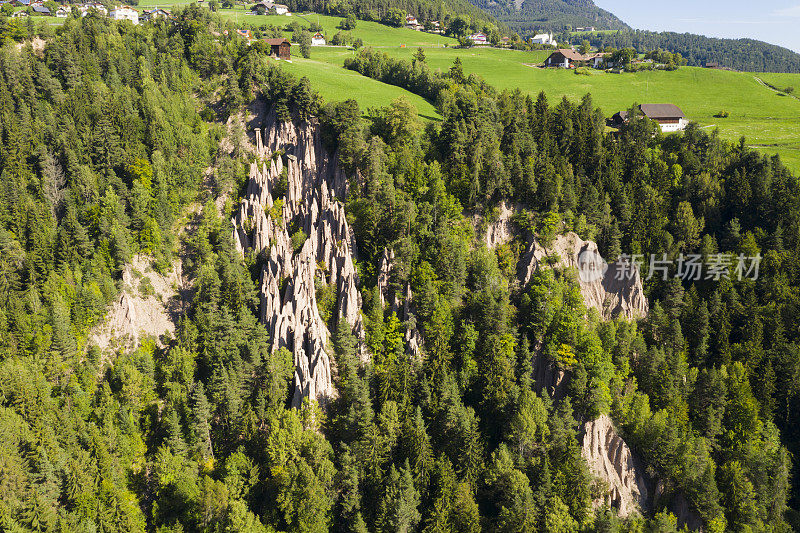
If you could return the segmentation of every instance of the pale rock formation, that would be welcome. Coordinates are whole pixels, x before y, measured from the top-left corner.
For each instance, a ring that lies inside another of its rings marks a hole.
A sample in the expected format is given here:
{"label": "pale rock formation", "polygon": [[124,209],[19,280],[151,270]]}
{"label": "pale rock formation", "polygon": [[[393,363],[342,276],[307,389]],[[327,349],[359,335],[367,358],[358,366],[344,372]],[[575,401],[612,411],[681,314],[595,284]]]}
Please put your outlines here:
{"label": "pale rock formation", "polygon": [[[122,288],[118,300],[112,304],[104,321],[92,330],[89,337],[89,344],[99,347],[102,352],[113,351],[114,348],[135,349],[142,338],[153,337],[160,346],[160,336],[174,333],[179,310],[174,307],[180,304],[175,301],[178,294],[178,288],[182,285],[181,264],[178,260],[169,272],[162,275],[150,269],[150,258],[138,254],[124,269],[122,275]],[[152,294],[144,294],[143,284],[146,277],[152,289]],[[109,359],[105,353],[103,361]]]}
{"label": "pale rock formation", "polygon": [[614,429],[611,419],[605,414],[596,419],[585,424],[582,453],[588,464],[591,473],[605,484],[608,490],[603,497],[593,502],[595,508],[605,504],[617,510],[620,516],[625,517],[634,512],[641,512],[649,507],[649,494],[646,482],[639,470],[631,450]]}
{"label": "pale rock formation", "polygon": [[493,249],[512,240],[513,236],[513,230],[511,222],[511,218],[514,213],[514,207],[510,202],[503,200],[497,207],[497,213],[495,218],[487,225],[486,233],[484,237],[484,241],[488,249]]}
{"label": "pale rock formation", "polygon": [[638,270],[620,262],[608,264],[600,256],[596,243],[582,240],[577,234],[571,232],[557,237],[550,246],[545,247],[536,241],[532,243],[520,262],[520,278],[526,286],[538,268],[546,265],[544,258],[558,255],[557,265],[561,267],[575,267],[578,271],[578,281],[581,293],[588,308],[595,308],[602,318],[607,320],[617,317],[632,319],[645,318],[649,309]]}
{"label": "pale rock formation", "polygon": [[385,247],[378,272],[377,283],[381,305],[384,309],[388,303],[390,312],[395,313],[400,321],[404,323],[406,327],[404,337],[406,348],[406,353],[413,358],[418,359],[422,357],[422,336],[416,325],[415,310],[413,303],[413,295],[410,283],[406,283],[405,291],[401,302],[401,295],[390,286],[391,278],[394,268],[395,252]]}
{"label": "pale rock formation", "polygon": [[[298,407],[306,397],[323,403],[334,395],[330,354],[330,334],[319,313],[316,299],[315,278],[337,288],[337,316],[348,323],[359,340],[362,358],[367,356],[363,345],[364,329],[355,260],[355,241],[341,201],[347,191],[347,177],[321,143],[319,124],[313,119],[300,123],[281,122],[272,111],[266,118],[263,132],[256,130],[256,154],[260,161],[252,163],[247,191],[233,220],[235,244],[238,250],[263,254],[267,258],[261,274],[261,297],[260,320],[267,326],[274,350],[284,347],[293,352],[295,364],[295,389],[292,404]],[[273,197],[273,192],[283,173],[287,177],[287,190],[280,210],[274,207],[279,199]],[[293,251],[290,231],[301,229],[308,238],[299,250]]]}
{"label": "pale rock formation", "polygon": [[416,359],[422,358],[422,337],[416,325],[416,321],[414,317],[413,299],[413,295],[410,284],[406,284],[406,292],[403,307],[403,315],[402,319],[407,325],[405,336],[406,349],[406,353]]}
{"label": "pale rock formation", "polygon": [[395,255],[394,251],[384,247],[384,249],[378,273],[377,284],[379,292],[380,304],[384,308],[389,297],[389,286]]}

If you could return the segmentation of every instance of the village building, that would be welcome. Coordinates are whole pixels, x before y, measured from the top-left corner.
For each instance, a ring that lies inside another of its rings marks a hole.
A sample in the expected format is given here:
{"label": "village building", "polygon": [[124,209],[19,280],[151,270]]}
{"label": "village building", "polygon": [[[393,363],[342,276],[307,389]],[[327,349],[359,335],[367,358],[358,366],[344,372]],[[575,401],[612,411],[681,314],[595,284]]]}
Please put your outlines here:
{"label": "village building", "polygon": [[100,14],[105,16],[108,15],[108,10],[104,5],[97,3],[86,3],[88,4],[83,4],[78,7],[82,17],[85,17],[90,11],[94,10]]}
{"label": "village building", "polygon": [[547,33],[543,34],[537,34],[530,40],[532,44],[536,44],[556,46],[557,44],[552,34]]}
{"label": "village building", "polygon": [[326,45],[326,41],[325,37],[322,33],[318,32],[312,36],[311,43],[312,46],[322,46]]}
{"label": "village building", "polygon": [[587,55],[587,60],[592,67],[596,69],[600,69],[606,65],[607,59],[611,55],[604,52],[593,54]]}
{"label": "village building", "polygon": [[587,57],[572,49],[558,49],[547,58],[544,63],[546,67],[569,68],[574,68],[578,66],[581,66],[587,62]]}
{"label": "village building", "polygon": [[236,31],[237,35],[238,35],[246,40],[249,44],[251,43],[253,39],[251,30],[247,29],[245,30],[237,29]]}
{"label": "village building", "polygon": [[135,25],[138,25],[139,21],[139,15],[137,11],[127,6],[122,6],[114,8],[110,11],[109,16],[111,19],[119,21],[123,20],[127,20],[131,22]]}
{"label": "village building", "polygon": [[408,26],[415,26],[419,24],[419,23],[416,17],[410,14],[408,14],[405,19],[405,25]]}
{"label": "village building", "polygon": [[55,15],[56,18],[68,18],[70,15],[72,11],[72,6],[68,5],[62,5],[57,8]]}
{"label": "village building", "polygon": [[140,16],[140,20],[146,22],[151,22],[161,18],[166,19],[171,18],[171,13],[168,11],[160,8],[156,8],[151,10],[144,10]]}
{"label": "village building", "polygon": [[34,15],[45,16],[52,16],[50,9],[44,6],[40,5],[32,5],[31,9]]}
{"label": "village building", "polygon": [[282,15],[290,15],[288,6],[281,4],[277,4],[269,0],[261,0],[253,5],[249,13],[257,15],[259,14]]}
{"label": "village building", "polygon": [[432,21],[431,23],[430,21],[431,32],[434,33],[440,34],[442,33],[441,24],[439,21]]}
{"label": "village building", "polygon": [[[673,132],[685,130],[688,122],[682,110],[677,106],[673,104],[642,104],[637,107],[641,113],[648,118],[658,123],[662,132]],[[612,124],[618,127],[627,122],[629,118],[627,110],[616,113],[611,120]]]}
{"label": "village building", "polygon": [[472,41],[473,44],[478,46],[485,45],[489,44],[488,38],[485,34],[481,33],[477,33],[469,36],[468,39]]}
{"label": "village building", "polygon": [[271,53],[270,55],[276,58],[291,61],[291,42],[284,38],[271,38],[264,41],[271,47]]}
{"label": "village building", "polygon": [[587,27],[579,27],[575,28],[575,31],[578,32],[593,32],[595,31],[595,27],[591,26]]}

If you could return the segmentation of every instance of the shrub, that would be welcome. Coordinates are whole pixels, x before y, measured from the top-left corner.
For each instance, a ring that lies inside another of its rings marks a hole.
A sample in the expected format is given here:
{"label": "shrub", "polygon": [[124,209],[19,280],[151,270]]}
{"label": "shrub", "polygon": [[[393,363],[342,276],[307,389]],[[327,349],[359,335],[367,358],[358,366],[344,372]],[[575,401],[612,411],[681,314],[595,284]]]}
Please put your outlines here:
{"label": "shrub", "polygon": [[713,115],[717,118],[728,118],[729,116],[729,112],[725,110],[722,110],[715,115]]}
{"label": "shrub", "polygon": [[291,239],[293,251],[296,253],[300,250],[306,241],[308,237],[302,230],[298,230],[292,234]]}
{"label": "shrub", "polygon": [[345,18],[341,21],[338,27],[339,28],[347,31],[355,29],[357,24],[357,20],[355,16],[351,13]]}

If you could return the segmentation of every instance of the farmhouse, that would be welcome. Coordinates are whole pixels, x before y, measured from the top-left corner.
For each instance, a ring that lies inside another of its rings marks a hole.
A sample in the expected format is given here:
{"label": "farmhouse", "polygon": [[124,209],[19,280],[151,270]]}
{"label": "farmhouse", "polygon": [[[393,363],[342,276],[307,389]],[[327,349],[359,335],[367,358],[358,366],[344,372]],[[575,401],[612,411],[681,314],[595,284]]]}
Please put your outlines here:
{"label": "farmhouse", "polygon": [[[644,116],[658,123],[663,132],[668,132],[683,131],[686,127],[688,123],[682,110],[674,104],[642,104],[637,107]],[[612,116],[612,123],[618,126],[628,121],[628,111],[621,111]]]}
{"label": "farmhouse", "polygon": [[474,45],[488,45],[488,38],[485,34],[481,33],[476,33],[469,36],[468,39],[471,40]]}
{"label": "farmhouse", "polygon": [[591,54],[586,57],[586,60],[590,63],[593,68],[600,68],[606,63],[607,57],[611,55],[602,51],[601,53]]}
{"label": "farmhouse", "polygon": [[572,49],[558,49],[549,56],[545,61],[545,67],[572,68],[584,63],[588,60],[587,57]]}
{"label": "farmhouse", "polygon": [[140,20],[147,22],[153,21],[160,18],[165,18],[163,19],[171,18],[171,13],[168,11],[160,8],[156,8],[151,10],[144,10],[140,16]]}
{"label": "farmhouse", "polygon": [[104,15],[108,15],[108,10],[103,4],[97,3],[87,3],[79,6],[78,8],[81,13],[81,16],[84,17],[93,10],[100,14]]}
{"label": "farmhouse", "polygon": [[109,13],[109,16],[114,20],[129,20],[136,26],[139,22],[139,15],[137,11],[129,7],[125,6],[113,8]]}
{"label": "farmhouse", "polygon": [[43,16],[52,16],[50,9],[41,5],[33,5],[31,8],[33,12],[33,14]]}
{"label": "farmhouse", "polygon": [[57,8],[55,15],[56,18],[67,18],[71,15],[72,7],[68,5],[62,5]]}
{"label": "farmhouse", "polygon": [[319,32],[318,32],[312,36],[311,43],[312,46],[323,46],[326,44],[326,40],[323,34]]}
{"label": "farmhouse", "polygon": [[291,42],[284,38],[271,38],[264,41],[271,47],[271,56],[281,59],[289,61],[291,60],[291,50],[290,52]]}
{"label": "farmhouse", "polygon": [[549,45],[556,46],[557,43],[552,34],[536,34],[531,40],[531,44],[536,44]]}
{"label": "farmhouse", "polygon": [[289,13],[289,9],[288,6],[281,4],[277,4],[269,0],[262,0],[252,5],[250,13],[253,14],[269,14],[284,15]]}

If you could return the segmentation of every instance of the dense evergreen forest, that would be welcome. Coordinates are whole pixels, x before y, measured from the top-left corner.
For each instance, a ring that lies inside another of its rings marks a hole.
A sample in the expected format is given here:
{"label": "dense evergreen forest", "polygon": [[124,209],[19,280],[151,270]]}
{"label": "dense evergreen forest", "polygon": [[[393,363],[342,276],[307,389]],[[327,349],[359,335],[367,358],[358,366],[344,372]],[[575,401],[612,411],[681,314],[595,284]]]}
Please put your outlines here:
{"label": "dense evergreen forest", "polygon": [[287,5],[294,11],[309,11],[340,16],[345,16],[352,14],[363,20],[389,21],[399,17],[400,25],[405,25],[405,15],[412,14],[422,23],[436,21],[447,23],[453,18],[459,15],[478,26],[486,24],[496,25],[494,18],[473,5],[467,0],[349,0],[341,2],[331,2],[320,0],[288,0]]}
{"label": "dense evergreen forest", "polygon": [[[800,384],[800,183],[779,162],[692,126],[683,134],[664,136],[644,117],[610,135],[589,94],[577,103],[497,91],[456,64],[446,73],[433,73],[421,52],[408,64],[367,49],[347,65],[363,74],[408,88],[436,102],[442,121],[423,123],[403,98],[381,109],[361,110],[354,101],[323,103],[306,79],[293,79],[258,44],[248,47],[212,13],[194,6],[175,11],[175,20],[136,26],[93,16],[69,20],[54,33],[0,20],[0,27],[44,37],[45,48],[5,43],[0,52],[0,527],[5,531],[244,531],[672,532],[678,528],[669,504],[682,497],[696,510],[708,532],[790,531],[800,500],[790,454],[798,452]],[[318,117],[328,146],[352,177],[346,208],[356,236],[370,362],[360,363],[350,329],[332,322],[338,397],[328,405],[288,409],[293,362],[288,350],[271,351],[267,331],[258,321],[256,257],[241,257],[232,244],[231,212],[245,184],[248,151],[227,141],[224,120],[258,97],[287,119]],[[546,243],[568,229],[597,242],[606,258],[626,253],[739,253],[764,256],[759,280],[645,281],[651,312],[643,321],[603,321],[586,309],[571,270],[541,269],[525,287],[516,280],[516,264],[530,235]],[[174,336],[107,356],[88,345],[88,333],[119,293],[121,268],[136,254],[149,254],[157,271],[166,269],[184,253],[184,268],[195,282],[194,297]],[[580,453],[580,427],[600,414],[608,414],[663,490],[654,510],[622,520],[609,507],[592,508],[601,491]],[[397,252],[392,284],[410,284],[424,341],[423,360],[406,358],[402,337],[408,326],[382,305],[376,290],[377,266],[386,247]],[[503,198],[519,202],[516,238],[492,251],[481,245],[465,209],[486,214]],[[556,400],[539,391],[532,374],[532,357],[545,357],[567,374],[567,395]],[[190,232],[186,230],[187,210],[203,205]]]}
{"label": "dense evergreen forest", "polygon": [[638,50],[666,49],[674,53],[679,53],[688,60],[688,65],[704,67],[708,63],[715,63],[720,66],[747,72],[785,72],[796,73],[800,72],[800,54],[783,47],[751,39],[721,39],[686,33],[664,32],[656,32],[640,30],[582,34],[574,36],[575,44],[587,38],[593,46],[620,48],[632,47]]}
{"label": "dense evergreen forest", "polygon": [[521,34],[532,33],[536,30],[548,29],[554,31],[559,31],[566,28],[573,29],[577,27],[594,27],[599,30],[624,30],[630,27],[613,14],[596,6],[592,0],[471,0],[473,4],[485,10],[514,30]]}

